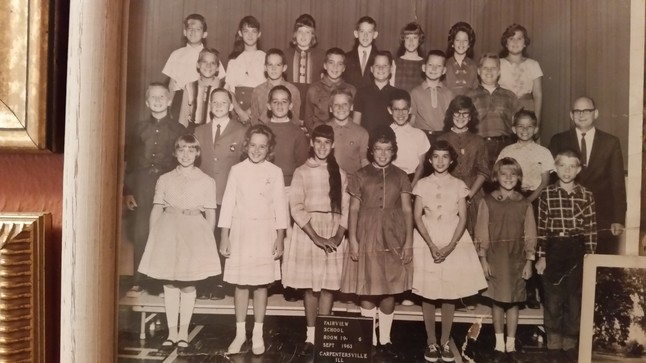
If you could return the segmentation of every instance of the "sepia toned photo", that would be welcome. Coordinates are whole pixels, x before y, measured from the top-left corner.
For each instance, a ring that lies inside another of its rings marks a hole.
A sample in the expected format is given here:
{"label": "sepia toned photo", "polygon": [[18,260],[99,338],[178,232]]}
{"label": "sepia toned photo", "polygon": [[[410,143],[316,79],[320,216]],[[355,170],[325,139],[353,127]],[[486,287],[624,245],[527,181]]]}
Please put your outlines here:
{"label": "sepia toned photo", "polygon": [[[616,258],[643,253],[640,229],[644,36],[644,4],[642,0],[549,1],[516,2],[512,0],[394,1],[135,0],[128,3],[123,78],[123,174],[118,256],[118,362],[572,362],[641,359],[644,348],[639,268],[598,267],[593,273],[597,288],[586,296],[590,256]],[[621,310],[610,297],[622,295]],[[594,319],[584,310],[594,302]]]}
{"label": "sepia toned photo", "polygon": [[644,326],[644,307],[643,294],[645,261],[643,257],[629,256],[589,256],[585,263],[584,298],[580,358],[595,362],[645,362],[644,345],[646,341]]}

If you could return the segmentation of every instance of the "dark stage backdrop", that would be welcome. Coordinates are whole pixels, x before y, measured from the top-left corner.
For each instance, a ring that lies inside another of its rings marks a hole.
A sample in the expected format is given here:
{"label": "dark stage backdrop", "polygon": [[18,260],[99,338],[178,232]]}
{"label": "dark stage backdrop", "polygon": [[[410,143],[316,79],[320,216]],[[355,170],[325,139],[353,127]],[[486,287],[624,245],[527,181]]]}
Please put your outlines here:
{"label": "dark stage backdrop", "polygon": [[184,44],[182,34],[184,17],[192,13],[200,13],[206,17],[208,28],[207,44],[226,56],[230,51],[239,20],[246,15],[254,15],[261,23],[261,49],[286,48],[292,36],[293,22],[301,13],[309,13],[316,19],[319,48],[338,46],[347,51],[352,47],[354,40],[352,33],[357,19],[366,14],[377,20],[379,35],[375,43],[380,48],[395,52],[398,46],[400,29],[407,23],[414,20],[420,22],[426,34],[425,50],[446,48],[449,28],[458,21],[468,21],[476,31],[475,60],[484,52],[501,50],[500,37],[505,28],[515,22],[528,28],[531,43],[528,49],[529,55],[540,63],[543,71],[543,127],[541,131],[542,143],[547,144],[551,135],[569,128],[569,110],[572,100],[585,94],[594,98],[600,111],[599,128],[618,136],[621,140],[624,158],[627,159],[628,127],[630,0],[535,0],[531,1],[501,0],[132,0],[129,20],[126,117],[129,123],[148,116],[144,101],[144,90],[150,81],[167,81],[161,71],[170,53]]}

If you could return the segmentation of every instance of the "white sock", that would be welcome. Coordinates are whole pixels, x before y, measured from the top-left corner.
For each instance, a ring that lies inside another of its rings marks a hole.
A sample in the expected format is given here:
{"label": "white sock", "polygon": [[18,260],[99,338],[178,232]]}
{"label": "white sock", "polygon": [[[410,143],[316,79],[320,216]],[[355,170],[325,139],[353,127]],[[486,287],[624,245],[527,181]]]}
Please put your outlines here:
{"label": "white sock", "polygon": [[495,350],[503,352],[505,352],[505,348],[504,333],[495,333],[496,342],[495,345]]}
{"label": "white sock", "polygon": [[246,322],[236,322],[236,335],[234,339],[228,348],[228,353],[239,353],[243,344],[246,340]]}
{"label": "white sock", "polygon": [[255,322],[254,325],[252,335],[252,347],[255,347],[264,346],[263,333],[263,323],[261,323]]}
{"label": "white sock", "polygon": [[306,326],[306,338],[305,342],[314,344],[315,340],[315,327]]}
{"label": "white sock", "polygon": [[506,351],[507,352],[511,352],[515,351],[515,337],[513,337],[507,336],[507,340],[505,345]]}
{"label": "white sock", "polygon": [[378,308],[374,307],[371,309],[360,308],[361,317],[362,316],[374,319],[373,320],[373,326],[372,333],[373,331],[372,344],[374,346],[376,346],[378,342],[377,339],[375,327],[376,323],[377,315],[377,309]]}
{"label": "white sock", "polygon": [[178,288],[167,285],[163,285],[164,295],[164,302],[166,313],[167,324],[169,332],[167,339],[177,343],[178,337],[178,325],[179,315],[180,295],[180,291]]}
{"label": "white sock", "polygon": [[390,334],[393,321],[394,317],[394,312],[390,314],[385,314],[383,311],[379,310],[379,344],[383,345],[391,343]]}
{"label": "white sock", "polygon": [[188,341],[188,332],[192,316],[196,298],[196,292],[195,290],[191,292],[180,292],[180,321],[179,328],[178,339]]}

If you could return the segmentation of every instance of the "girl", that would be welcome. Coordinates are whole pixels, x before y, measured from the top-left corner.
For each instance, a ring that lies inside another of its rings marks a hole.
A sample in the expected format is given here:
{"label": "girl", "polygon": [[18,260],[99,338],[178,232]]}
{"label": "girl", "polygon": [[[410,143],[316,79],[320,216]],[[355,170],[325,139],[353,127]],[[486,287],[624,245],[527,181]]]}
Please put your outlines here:
{"label": "girl", "polygon": [[[301,97],[305,98],[310,84],[320,80],[325,56],[325,52],[321,49],[317,47],[318,41],[316,35],[316,23],[313,17],[309,14],[302,14],[296,19],[293,29],[293,37],[289,44],[289,48],[285,50],[286,64],[288,68],[286,80],[296,86],[300,92]],[[300,116],[305,114],[305,102],[301,102]]]}
{"label": "girl", "polygon": [[476,39],[475,33],[470,24],[463,22],[458,22],[452,26],[449,32],[447,50],[446,75],[445,82],[448,88],[452,90],[455,95],[464,95],[470,90],[478,87],[477,67],[476,63],[473,59],[473,49]]}
{"label": "girl", "polygon": [[[483,270],[488,282],[488,288],[482,295],[490,298],[493,304],[492,313],[496,342],[494,356],[496,362],[506,361],[505,350],[509,355],[510,361],[515,362],[520,361],[515,350],[515,335],[518,322],[519,304],[526,300],[525,281],[531,277],[536,244],[536,226],[532,204],[519,193],[522,177],[521,167],[514,158],[503,158],[494,164],[492,179],[499,187],[480,202],[475,237],[479,247],[479,254]],[[505,314],[507,319],[507,342],[503,339],[504,334]]]}
{"label": "girl", "polygon": [[523,109],[535,112],[540,126],[542,105],[542,78],[543,74],[539,63],[535,60],[528,57],[526,49],[530,44],[530,40],[526,28],[517,24],[512,24],[503,33],[501,39],[502,50],[500,52],[500,71],[499,86],[511,90],[516,94]]}
{"label": "girl", "polygon": [[257,355],[262,354],[265,350],[262,328],[267,304],[267,285],[280,279],[279,259],[283,252],[283,242],[287,225],[287,205],[281,169],[266,160],[275,147],[275,136],[266,125],[255,125],[247,129],[243,146],[248,158],[231,168],[222,202],[222,208],[218,226],[222,229],[221,254],[228,259],[225,265],[223,280],[235,285],[234,304],[236,323],[236,336],[228,348],[228,354],[239,353],[246,339],[245,322],[248,307],[250,290],[253,290],[254,314],[255,321],[252,338],[252,352]]}
{"label": "girl", "polygon": [[196,296],[195,282],[221,273],[221,269],[214,237],[216,200],[216,185],[214,180],[194,165],[200,154],[200,145],[193,135],[183,135],[176,140],[174,154],[179,164],[177,168],[161,176],[156,184],[153,209],[150,218],[150,231],[145,250],[137,271],[163,281],[164,301],[167,323],[169,331],[167,339],[162,343],[162,350],[168,352],[176,346],[182,350],[188,347],[188,331]]}
{"label": "girl", "polygon": [[421,26],[416,22],[411,22],[402,28],[400,35],[400,45],[397,53],[397,57],[394,62],[395,66],[393,70],[393,85],[397,88],[403,89],[409,92],[414,88],[422,83],[424,79],[421,69],[424,62],[422,45],[424,44],[425,36]]}
{"label": "girl", "polygon": [[334,131],[330,125],[321,125],[313,129],[309,159],[295,171],[290,191],[290,198],[291,213],[296,223],[290,241],[286,247],[283,268],[283,285],[295,288],[305,288],[304,303],[307,328],[304,353],[309,354],[313,351],[315,322],[318,314],[331,315],[333,300],[333,291],[339,290],[344,255],[346,248],[343,237],[347,227],[349,196],[345,191],[347,185],[345,172],[339,168],[334,155]]}
{"label": "girl", "polygon": [[228,89],[235,94],[235,98],[234,102],[235,112],[243,123],[248,122],[250,118],[251,96],[253,88],[265,82],[264,68],[265,58],[265,52],[259,49],[258,42],[261,35],[259,22],[254,16],[245,16],[240,22],[236,33],[232,52],[229,56],[229,61],[227,66],[226,83]]}
{"label": "girl", "polygon": [[[414,217],[418,233],[414,236],[414,253],[413,293],[423,297],[422,308],[427,336],[427,347],[424,354],[427,361],[436,362],[441,358],[443,362],[452,362],[455,358],[449,347],[450,334],[455,310],[455,300],[476,294],[488,286],[478,263],[478,258],[469,233],[465,232],[466,222],[466,198],[470,192],[463,181],[451,175],[449,169],[458,156],[447,141],[441,140],[431,146],[426,158],[434,170],[433,174],[420,180],[412,191],[415,196]],[[435,331],[435,305],[440,302],[442,315],[440,347],[437,343]]]}
{"label": "girl", "polygon": [[[349,216],[349,255],[344,262],[341,286],[341,292],[358,294],[360,298],[361,315],[372,318],[374,322],[377,318],[377,305],[379,305],[379,341],[385,353],[393,354],[390,334],[394,313],[395,300],[394,295],[410,290],[411,283],[412,239],[413,224],[411,202],[411,185],[406,173],[390,163],[397,156],[397,145],[395,133],[389,126],[380,126],[370,135],[369,142],[368,157],[371,163],[357,171],[349,181],[348,191],[351,196]],[[377,346],[377,338],[373,329],[373,346]]]}
{"label": "girl", "polygon": [[490,174],[487,157],[485,140],[475,133],[478,122],[478,113],[471,98],[459,94],[450,103],[444,118],[444,134],[438,138],[447,141],[457,153],[457,158],[452,166],[451,174],[464,182],[469,188],[469,193],[466,198],[467,202],[467,229],[470,235],[473,235],[477,214],[478,204],[483,195],[482,188],[483,183],[488,179]]}

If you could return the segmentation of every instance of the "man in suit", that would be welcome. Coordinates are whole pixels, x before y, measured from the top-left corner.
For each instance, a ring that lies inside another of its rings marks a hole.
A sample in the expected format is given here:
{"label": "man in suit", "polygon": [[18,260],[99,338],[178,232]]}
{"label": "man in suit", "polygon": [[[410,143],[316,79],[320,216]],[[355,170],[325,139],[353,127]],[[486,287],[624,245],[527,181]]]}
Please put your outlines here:
{"label": "man in suit", "polygon": [[577,150],[581,155],[583,168],[577,179],[582,185],[592,191],[595,199],[598,234],[598,242],[596,253],[605,254],[618,254],[617,236],[623,233],[624,227],[627,201],[626,196],[623,158],[618,138],[596,128],[594,124],[599,115],[594,100],[588,97],[579,97],[573,104],[570,117],[575,127],[567,131],[554,135],[550,141],[549,148],[553,155],[565,149]]}
{"label": "man in suit", "polygon": [[[229,173],[231,167],[240,161],[243,151],[243,143],[247,127],[238,120],[230,117],[233,107],[231,93],[219,87],[210,94],[210,107],[211,111],[208,123],[198,126],[195,130],[195,136],[200,144],[201,150],[200,169],[216,181],[216,198],[217,204],[216,219],[219,219],[219,212]],[[211,295],[212,299],[221,299],[225,296],[222,284],[222,275],[214,278],[215,282],[208,279],[202,286],[198,285],[198,294],[203,298]],[[215,235],[218,245],[220,240],[220,230],[216,227]],[[224,259],[221,255],[220,261],[223,266]]]}
{"label": "man in suit", "polygon": [[346,67],[343,77],[343,79],[358,89],[363,86],[369,85],[373,83],[372,75],[370,69],[374,62],[374,58],[377,51],[376,47],[372,42],[377,38],[378,34],[376,21],[372,18],[368,16],[364,16],[357,21],[356,28],[354,32],[354,37],[356,38],[355,45],[351,51],[347,52],[345,61]]}

